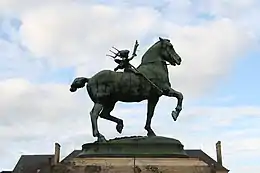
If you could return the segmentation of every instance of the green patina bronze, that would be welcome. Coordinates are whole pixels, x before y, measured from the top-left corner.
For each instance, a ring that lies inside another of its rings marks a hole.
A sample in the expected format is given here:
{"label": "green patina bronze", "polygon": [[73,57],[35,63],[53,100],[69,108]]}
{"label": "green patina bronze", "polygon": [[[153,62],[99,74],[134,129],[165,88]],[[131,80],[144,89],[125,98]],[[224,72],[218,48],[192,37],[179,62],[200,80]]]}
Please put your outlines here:
{"label": "green patina bronze", "polygon": [[[85,84],[89,95],[94,104],[94,105],[90,113],[92,126],[93,136],[96,137],[98,142],[106,141],[105,137],[99,132],[97,120],[99,117],[116,123],[116,129],[120,134],[123,129],[123,120],[113,116],[110,114],[117,101],[126,102],[139,102],[144,100],[148,100],[147,113],[147,117],[145,127],[147,131],[147,137],[156,136],[151,127],[151,122],[155,108],[161,96],[173,97],[177,98],[177,106],[172,112],[172,118],[176,121],[182,108],[183,97],[182,93],[172,89],[169,80],[167,62],[174,66],[176,65],[180,65],[182,61],[180,57],[175,51],[169,39],[158,38],[160,39],[150,47],[145,53],[142,58],[141,64],[135,69],[132,65],[133,70],[122,72],[117,72],[109,70],[102,70],[90,78],[82,77],[77,77],[72,83],[70,89],[71,92],[75,92],[79,88],[83,88]],[[124,51],[120,54],[127,57],[129,52]]]}
{"label": "green patina bronze", "polygon": [[90,143],[84,144],[82,147],[82,151],[77,157],[120,157],[144,157],[148,158],[157,157],[157,158],[180,157],[178,158],[188,157],[183,148],[181,142],[175,139],[158,136],[149,137],[137,136],[129,137],[117,138],[106,141],[108,142]]}

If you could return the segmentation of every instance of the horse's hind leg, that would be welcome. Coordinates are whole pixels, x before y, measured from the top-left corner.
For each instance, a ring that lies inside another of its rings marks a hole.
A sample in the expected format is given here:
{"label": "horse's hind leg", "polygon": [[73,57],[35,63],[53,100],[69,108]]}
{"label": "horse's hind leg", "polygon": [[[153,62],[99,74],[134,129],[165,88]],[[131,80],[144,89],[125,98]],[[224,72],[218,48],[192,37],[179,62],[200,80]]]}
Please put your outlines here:
{"label": "horse's hind leg", "polygon": [[105,139],[103,135],[99,133],[97,121],[99,115],[103,108],[103,106],[101,104],[97,103],[95,103],[92,110],[91,110],[90,114],[91,118],[92,128],[93,136],[98,138],[97,142],[98,141],[100,142],[105,141]]}
{"label": "horse's hind leg", "polygon": [[151,121],[154,114],[154,111],[159,99],[159,97],[152,97],[154,98],[149,98],[148,100],[147,113],[147,117],[146,121],[145,130],[147,130],[147,136],[156,136],[156,135],[152,129],[151,126]]}
{"label": "horse's hind leg", "polygon": [[121,133],[123,129],[124,125],[123,124],[123,120],[118,118],[111,115],[110,114],[113,109],[114,109],[115,103],[116,102],[112,103],[111,103],[103,105],[103,109],[101,113],[100,112],[100,117],[104,119],[109,120],[113,122],[117,123],[117,124],[116,128],[119,133]]}

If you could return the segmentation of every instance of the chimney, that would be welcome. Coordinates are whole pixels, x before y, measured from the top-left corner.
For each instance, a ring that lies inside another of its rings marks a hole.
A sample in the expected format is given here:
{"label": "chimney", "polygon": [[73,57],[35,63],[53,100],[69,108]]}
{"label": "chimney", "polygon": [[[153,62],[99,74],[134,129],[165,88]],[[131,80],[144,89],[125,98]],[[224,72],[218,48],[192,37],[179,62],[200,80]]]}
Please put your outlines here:
{"label": "chimney", "polygon": [[222,159],[221,146],[221,141],[218,141],[216,144],[216,151],[217,157],[217,161],[221,166],[222,164]]}
{"label": "chimney", "polygon": [[54,160],[54,164],[55,166],[58,162],[59,164],[60,154],[60,145],[57,143],[55,143],[55,147]]}
{"label": "chimney", "polygon": [[52,166],[52,158],[48,158],[49,167],[50,166]]}

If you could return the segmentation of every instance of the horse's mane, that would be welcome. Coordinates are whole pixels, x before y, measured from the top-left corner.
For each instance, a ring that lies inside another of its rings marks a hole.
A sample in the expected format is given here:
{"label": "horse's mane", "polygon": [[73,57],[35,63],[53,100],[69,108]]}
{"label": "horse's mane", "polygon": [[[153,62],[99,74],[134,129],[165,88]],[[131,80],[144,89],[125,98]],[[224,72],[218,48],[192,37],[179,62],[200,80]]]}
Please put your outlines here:
{"label": "horse's mane", "polygon": [[153,57],[155,53],[156,50],[157,52],[157,49],[156,49],[160,41],[158,41],[151,46],[149,48],[144,54],[141,59],[141,64],[144,63]]}

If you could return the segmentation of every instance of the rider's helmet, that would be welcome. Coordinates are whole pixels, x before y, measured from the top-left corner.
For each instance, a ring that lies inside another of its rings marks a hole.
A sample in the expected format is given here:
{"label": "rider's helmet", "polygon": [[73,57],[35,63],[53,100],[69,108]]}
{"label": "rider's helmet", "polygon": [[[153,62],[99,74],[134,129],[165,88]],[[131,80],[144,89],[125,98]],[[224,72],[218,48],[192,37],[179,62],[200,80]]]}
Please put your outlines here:
{"label": "rider's helmet", "polygon": [[118,52],[118,56],[122,58],[128,58],[130,51],[128,50],[121,50]]}

